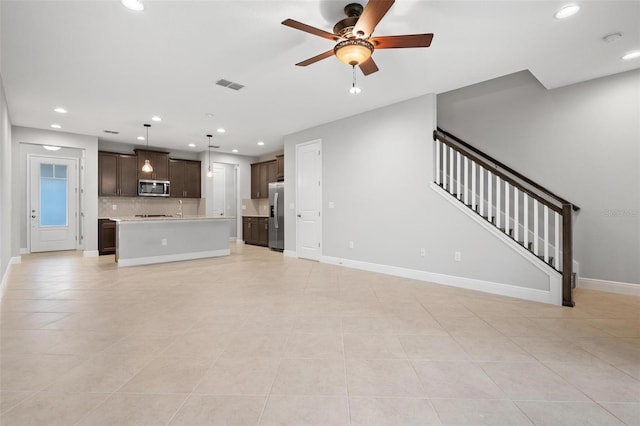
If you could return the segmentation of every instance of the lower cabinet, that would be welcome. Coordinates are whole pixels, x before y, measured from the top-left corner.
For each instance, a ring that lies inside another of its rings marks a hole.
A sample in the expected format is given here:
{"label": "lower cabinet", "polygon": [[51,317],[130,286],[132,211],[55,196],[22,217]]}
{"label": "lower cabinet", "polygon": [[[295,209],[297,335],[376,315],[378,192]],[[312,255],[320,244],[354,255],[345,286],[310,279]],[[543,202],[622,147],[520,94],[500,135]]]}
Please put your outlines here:
{"label": "lower cabinet", "polygon": [[246,245],[247,244],[262,246],[268,246],[268,218],[266,217],[243,216],[243,239]]}
{"label": "lower cabinet", "polygon": [[98,247],[99,255],[115,254],[116,248],[116,222],[108,219],[98,219]]}

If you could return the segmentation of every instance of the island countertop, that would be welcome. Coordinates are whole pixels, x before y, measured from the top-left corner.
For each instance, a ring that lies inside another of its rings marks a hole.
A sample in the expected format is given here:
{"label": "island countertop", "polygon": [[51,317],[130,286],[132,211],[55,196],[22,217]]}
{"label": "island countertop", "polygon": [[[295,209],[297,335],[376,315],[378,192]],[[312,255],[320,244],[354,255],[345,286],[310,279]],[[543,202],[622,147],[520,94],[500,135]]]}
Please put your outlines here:
{"label": "island countertop", "polygon": [[152,215],[150,216],[132,216],[110,217],[108,219],[116,222],[145,221],[171,221],[200,220],[224,220],[235,219],[235,216],[182,216],[184,217],[176,216],[156,216]]}

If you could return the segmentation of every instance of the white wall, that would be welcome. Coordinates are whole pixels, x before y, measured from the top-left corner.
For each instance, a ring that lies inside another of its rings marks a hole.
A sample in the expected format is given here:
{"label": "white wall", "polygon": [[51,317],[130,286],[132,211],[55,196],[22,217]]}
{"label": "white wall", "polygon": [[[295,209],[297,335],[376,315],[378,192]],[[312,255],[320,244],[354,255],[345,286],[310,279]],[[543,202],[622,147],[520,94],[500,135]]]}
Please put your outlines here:
{"label": "white wall", "polygon": [[[328,257],[472,279],[549,291],[549,278],[538,268],[515,252],[493,234],[488,232],[429,187],[433,177],[433,147],[432,134],[436,121],[436,97],[430,94],[309,129],[285,137],[285,206],[295,202],[295,144],[322,139],[322,216],[323,220],[322,255]],[[287,208],[285,219],[285,251],[296,251],[296,210]],[[462,262],[454,262],[454,251],[462,252]],[[420,248],[426,248],[426,256],[420,256]],[[328,202],[333,202],[336,208],[328,209]],[[349,248],[349,241],[354,241],[354,249]]]}
{"label": "white wall", "polygon": [[579,272],[582,277],[627,283],[640,283],[640,167],[640,69],[548,91],[527,71],[522,72],[438,95],[438,125],[582,208],[575,218],[574,241],[574,257],[580,264]]}
{"label": "white wall", "polygon": [[0,280],[2,280],[8,270],[8,266],[13,255],[11,242],[13,237],[11,218],[12,170],[12,159],[11,126],[1,74],[0,76]]}
{"label": "white wall", "polygon": [[85,168],[81,173],[81,188],[84,192],[81,196],[81,207],[84,218],[82,247],[87,254],[97,254],[98,183],[98,161],[97,157],[98,149],[98,142],[97,137],[63,132],[13,126],[12,130],[13,184],[14,188],[12,199],[12,219],[13,229],[21,231],[13,236],[13,243],[12,250],[14,254],[27,247],[27,196],[28,192],[27,183],[27,155],[35,149],[40,149],[39,145],[53,145],[67,148],[54,152],[40,150],[51,157],[77,155],[84,158]]}

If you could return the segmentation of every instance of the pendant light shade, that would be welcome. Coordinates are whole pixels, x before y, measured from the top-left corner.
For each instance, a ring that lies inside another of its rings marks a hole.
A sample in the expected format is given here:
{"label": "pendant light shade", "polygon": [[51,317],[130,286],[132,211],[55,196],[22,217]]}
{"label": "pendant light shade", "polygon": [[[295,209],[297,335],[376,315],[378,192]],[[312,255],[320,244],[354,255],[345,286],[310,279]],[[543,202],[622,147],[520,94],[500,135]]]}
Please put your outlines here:
{"label": "pendant light shade", "polygon": [[[149,159],[145,159],[144,166],[143,164],[142,171],[148,173],[153,172],[153,168],[151,164]],[[149,145],[148,138],[150,124],[143,124],[146,129],[146,140],[147,150]]]}
{"label": "pendant light shade", "polygon": [[212,135],[209,134],[205,136],[207,136],[209,140],[208,145],[208,169],[206,175],[209,178],[213,177],[213,173],[212,168],[210,154],[211,156],[211,139]]}

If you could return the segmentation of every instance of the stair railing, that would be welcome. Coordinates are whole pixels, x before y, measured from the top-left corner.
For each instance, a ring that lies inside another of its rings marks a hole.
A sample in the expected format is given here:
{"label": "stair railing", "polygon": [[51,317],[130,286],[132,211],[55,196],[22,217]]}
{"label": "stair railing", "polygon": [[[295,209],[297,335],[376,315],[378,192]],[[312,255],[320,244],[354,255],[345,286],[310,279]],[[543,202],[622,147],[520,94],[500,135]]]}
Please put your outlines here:
{"label": "stair railing", "polygon": [[449,133],[439,128],[433,132],[435,147],[435,183],[499,229],[546,264],[562,274],[563,298],[563,306],[574,306],[572,295],[573,273],[572,234],[573,212],[580,208],[542,186]]}

